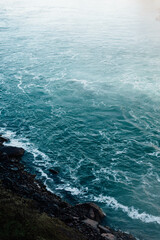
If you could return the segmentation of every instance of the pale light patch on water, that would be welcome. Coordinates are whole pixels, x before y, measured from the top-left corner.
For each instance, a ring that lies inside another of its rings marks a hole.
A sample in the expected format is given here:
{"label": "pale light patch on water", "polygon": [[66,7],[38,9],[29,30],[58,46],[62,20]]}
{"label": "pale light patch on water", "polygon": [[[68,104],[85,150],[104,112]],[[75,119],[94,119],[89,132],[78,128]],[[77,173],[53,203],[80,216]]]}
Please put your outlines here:
{"label": "pale light patch on water", "polygon": [[[159,70],[157,74],[157,75],[153,76],[155,75],[150,76],[150,78],[142,76],[135,75],[135,73],[131,73],[129,74],[127,73],[123,75],[121,80],[120,81],[123,85],[122,84],[122,88],[127,86],[128,84],[128,88],[132,88],[136,91],[138,91],[146,94],[150,97],[156,100],[158,99],[160,91],[160,83]],[[158,60],[157,58],[156,65]],[[144,83],[145,81],[145,85]]]}
{"label": "pale light patch on water", "polygon": [[58,108],[52,107],[51,112],[51,114],[53,114],[58,117],[61,117],[66,115],[66,111],[61,107]]}
{"label": "pale light patch on water", "polygon": [[89,80],[81,79],[71,79],[67,81],[72,82],[76,82],[80,84],[85,88],[87,88],[91,82],[87,81]]}

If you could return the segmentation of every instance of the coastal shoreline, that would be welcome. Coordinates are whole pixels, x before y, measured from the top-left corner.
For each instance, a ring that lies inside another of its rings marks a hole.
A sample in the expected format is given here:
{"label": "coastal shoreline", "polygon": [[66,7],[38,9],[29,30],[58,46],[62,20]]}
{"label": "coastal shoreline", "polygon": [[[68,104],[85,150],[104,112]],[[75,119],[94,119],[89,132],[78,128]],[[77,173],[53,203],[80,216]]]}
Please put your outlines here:
{"label": "coastal shoreline", "polygon": [[[70,228],[78,232],[76,239],[104,240],[135,240],[135,238],[131,235],[120,231],[116,231],[107,226],[102,226],[101,222],[105,215],[102,210],[96,204],[92,203],[87,203],[79,204],[72,206],[53,193],[47,190],[45,185],[41,181],[36,179],[36,175],[34,175],[25,170],[25,166],[21,163],[21,159],[25,151],[23,148],[14,147],[5,145],[4,142],[10,141],[1,135],[0,134],[0,180],[3,189],[11,191],[11,193],[23,199],[28,199],[33,201],[35,209],[37,209],[41,214],[46,213],[51,219],[57,219],[65,224],[65,226]],[[49,171],[55,174],[59,174],[52,169]],[[73,238],[70,234],[69,239],[75,239],[75,234]],[[8,238],[12,240],[12,237]]]}

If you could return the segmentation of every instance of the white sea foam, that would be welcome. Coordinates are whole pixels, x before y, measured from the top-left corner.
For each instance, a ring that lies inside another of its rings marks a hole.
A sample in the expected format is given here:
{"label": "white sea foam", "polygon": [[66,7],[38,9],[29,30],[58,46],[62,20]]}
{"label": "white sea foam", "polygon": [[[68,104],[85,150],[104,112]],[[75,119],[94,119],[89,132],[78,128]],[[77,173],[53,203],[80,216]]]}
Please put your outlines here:
{"label": "white sea foam", "polygon": [[133,206],[129,207],[124,205],[120,203],[114,198],[113,197],[100,195],[99,197],[93,197],[93,200],[97,202],[99,202],[107,204],[107,206],[112,208],[116,210],[120,209],[122,211],[127,214],[130,218],[134,219],[138,219],[142,221],[142,222],[149,223],[155,223],[160,224],[160,217],[158,216],[151,215],[145,212],[140,213],[139,210],[134,208]]}
{"label": "white sea foam", "polygon": [[56,189],[57,190],[64,190],[69,192],[73,195],[77,195],[81,194],[81,192],[78,188],[74,187],[70,187],[72,186],[68,183],[67,184],[63,184],[58,186]]}
{"label": "white sea foam", "polygon": [[75,82],[77,82],[81,84],[85,87],[87,87],[89,83],[87,80],[81,79],[70,79],[70,81]]}
{"label": "white sea foam", "polygon": [[156,173],[155,172],[156,179],[159,183],[160,181],[160,176]]}
{"label": "white sea foam", "polygon": [[0,128],[0,133],[4,135],[2,136],[9,138],[10,140],[9,142],[5,143],[4,144],[8,146],[12,146],[21,147],[25,149],[25,150],[33,155],[34,161],[34,163],[37,167],[40,166],[48,167],[46,166],[50,164],[50,158],[44,153],[39,150],[38,149],[37,147],[26,138],[22,136],[17,137],[16,133],[9,130],[7,130],[4,128]]}
{"label": "white sea foam", "polygon": [[4,144],[8,146],[12,146],[21,147],[25,149],[25,150],[33,155],[34,159],[33,161],[36,166],[36,169],[39,173],[44,179],[44,183],[46,184],[46,188],[50,191],[52,192],[52,190],[48,187],[47,183],[48,179],[50,181],[54,181],[50,178],[49,178],[47,174],[43,171],[41,167],[44,167],[48,169],[50,164],[50,159],[47,155],[36,148],[36,146],[32,143],[30,143],[28,139],[21,136],[22,137],[17,137],[16,133],[9,130],[7,130],[4,128],[0,128],[0,133],[4,135],[2,136],[9,138],[10,140],[10,142]]}
{"label": "white sea foam", "polygon": [[159,76],[157,74],[153,75],[152,76],[152,80],[148,80],[146,76],[143,76],[143,78],[136,73],[132,72],[128,73],[123,74],[122,78],[121,78],[120,82],[126,86],[127,85],[138,91],[140,91],[147,94],[153,98],[155,97],[159,97],[159,88],[160,90]]}
{"label": "white sea foam", "polygon": [[23,84],[22,80],[22,76],[15,76],[16,78],[19,82],[17,85],[18,88],[22,91],[24,92],[22,93],[25,93],[24,89],[22,87],[22,82]]}
{"label": "white sea foam", "polygon": [[[115,182],[119,182],[125,184],[129,184],[131,183],[131,179],[129,177],[129,173],[127,172],[115,169],[113,169],[110,167],[106,167],[104,168],[99,169],[101,170],[97,170],[94,174],[96,178],[97,175],[101,175],[102,174],[105,178],[106,179],[110,181],[113,180]],[[115,165],[116,164],[111,165],[114,167]]]}
{"label": "white sea foam", "polygon": [[32,153],[35,159],[38,157],[40,157],[48,162],[50,161],[50,159],[47,155],[36,148],[36,146],[32,143],[30,143],[28,139],[22,136],[18,137],[17,137],[16,133],[9,130],[7,130],[4,128],[0,128],[0,133],[2,133],[4,137],[6,137],[10,139],[10,142],[4,144],[10,146],[15,146],[24,148],[27,152]]}
{"label": "white sea foam", "polygon": [[[46,186],[47,190],[53,192],[51,188],[50,189],[47,183],[49,181],[50,183],[53,182],[53,179],[49,177],[48,176],[42,168],[43,167],[48,168],[46,169],[50,168],[50,159],[47,155],[36,148],[33,143],[30,143],[28,139],[21,136],[22,137],[17,137],[16,133],[9,130],[7,130],[4,128],[0,128],[0,133],[4,135],[2,136],[9,138],[10,140],[10,142],[9,143],[5,143],[5,145],[12,146],[21,147],[25,149],[28,152],[32,154],[34,158],[33,163],[35,164],[36,170],[40,175],[43,179],[44,183]],[[73,195],[81,195],[85,192],[82,190],[82,191],[75,187],[73,187],[68,183],[66,184],[62,184],[57,187],[56,190],[64,190],[71,193]]]}
{"label": "white sea foam", "polygon": [[47,180],[51,180],[53,179],[49,178],[47,174],[40,168],[37,169],[38,168],[36,168],[38,171],[41,175],[41,176],[45,178],[45,182]]}

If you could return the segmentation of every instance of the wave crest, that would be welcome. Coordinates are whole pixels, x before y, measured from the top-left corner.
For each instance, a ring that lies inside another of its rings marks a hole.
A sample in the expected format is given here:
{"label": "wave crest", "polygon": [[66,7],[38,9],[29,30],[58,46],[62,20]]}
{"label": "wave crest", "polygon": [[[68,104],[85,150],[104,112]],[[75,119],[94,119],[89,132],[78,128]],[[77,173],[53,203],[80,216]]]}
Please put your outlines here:
{"label": "wave crest", "polygon": [[160,217],[158,216],[151,215],[145,212],[139,213],[139,210],[134,208],[133,206],[131,207],[126,206],[120,203],[114,198],[113,197],[100,195],[99,197],[94,197],[94,201],[104,203],[108,204],[106,205],[116,210],[120,209],[121,210],[125,213],[127,213],[128,216],[133,219],[138,219],[142,221],[142,222],[149,223],[155,223],[160,224]]}

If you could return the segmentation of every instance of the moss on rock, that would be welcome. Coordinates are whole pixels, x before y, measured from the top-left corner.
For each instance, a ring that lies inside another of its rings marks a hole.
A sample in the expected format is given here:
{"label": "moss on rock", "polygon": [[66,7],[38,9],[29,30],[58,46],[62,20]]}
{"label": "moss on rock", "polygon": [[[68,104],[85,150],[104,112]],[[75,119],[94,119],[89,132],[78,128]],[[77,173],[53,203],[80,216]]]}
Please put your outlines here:
{"label": "moss on rock", "polygon": [[85,238],[78,232],[72,228],[66,226],[63,222],[56,218],[52,218],[45,213],[40,213],[34,205],[34,201],[20,197],[17,195],[6,189],[0,184],[0,239],[3,240],[85,240]]}

